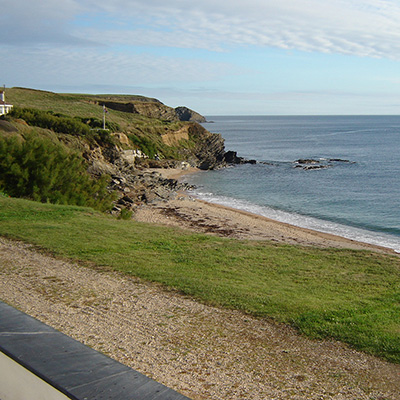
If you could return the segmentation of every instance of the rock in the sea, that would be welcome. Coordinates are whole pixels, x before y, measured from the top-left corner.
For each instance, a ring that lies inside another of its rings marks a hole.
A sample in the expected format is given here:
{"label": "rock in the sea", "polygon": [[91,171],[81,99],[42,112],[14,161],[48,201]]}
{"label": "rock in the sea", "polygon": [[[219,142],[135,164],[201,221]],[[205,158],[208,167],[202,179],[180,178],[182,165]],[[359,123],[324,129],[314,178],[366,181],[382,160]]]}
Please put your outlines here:
{"label": "rock in the sea", "polygon": [[255,160],[249,160],[242,157],[237,156],[237,152],[235,151],[227,151],[224,156],[224,159],[227,164],[255,164],[258,162]]}
{"label": "rock in the sea", "polygon": [[324,169],[332,167],[337,163],[352,163],[350,164],[354,163],[350,161],[345,159],[333,158],[328,159],[322,158],[320,159],[299,159],[295,161],[294,162],[295,166],[293,167],[298,168],[300,168],[306,170],[311,170]]}
{"label": "rock in the sea", "polygon": [[299,159],[295,161],[295,163],[300,164],[320,164],[321,162],[320,160],[312,159]]}

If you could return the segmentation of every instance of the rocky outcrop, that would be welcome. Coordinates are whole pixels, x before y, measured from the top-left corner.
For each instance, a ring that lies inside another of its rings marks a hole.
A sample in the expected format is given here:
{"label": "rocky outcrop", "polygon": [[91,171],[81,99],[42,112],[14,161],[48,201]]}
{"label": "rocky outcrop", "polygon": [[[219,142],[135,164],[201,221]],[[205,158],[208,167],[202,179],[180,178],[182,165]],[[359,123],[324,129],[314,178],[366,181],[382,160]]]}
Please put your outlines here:
{"label": "rocky outcrop", "polygon": [[182,121],[197,122],[201,123],[206,121],[205,117],[194,111],[186,107],[181,107],[173,108],[165,105],[159,101],[135,101],[125,102],[117,101],[103,100],[98,102],[98,104],[106,106],[107,108],[128,113],[138,114],[153,118],[174,122],[172,121]]}
{"label": "rocky outcrop", "polygon": [[175,108],[175,111],[180,121],[188,121],[193,122],[204,123],[206,122],[206,118],[198,113],[186,107],[182,106]]}
{"label": "rocky outcrop", "polygon": [[189,164],[178,160],[154,160],[143,157],[143,153],[138,150],[126,150],[122,149],[117,146],[103,147],[92,147],[86,146],[82,153],[89,164],[88,172],[92,175],[98,177],[106,174],[110,176],[109,190],[113,191],[118,195],[111,213],[118,215],[123,211],[134,211],[139,206],[143,204],[152,204],[175,198],[178,190],[183,190],[191,188],[188,184],[181,183],[174,179],[168,179],[164,178],[157,172],[152,172],[150,168],[180,168],[184,169],[188,168]]}
{"label": "rocky outcrop", "polygon": [[224,158],[225,152],[225,147],[224,140],[220,134],[211,133],[199,124],[194,123],[189,126],[189,137],[196,143],[195,147],[192,151],[192,164],[203,170],[216,169],[226,165]]}
{"label": "rocky outcrop", "polygon": [[133,211],[142,204],[152,204],[169,200],[175,198],[178,190],[186,190],[192,187],[186,183],[181,183],[174,179],[163,178],[158,172],[136,170],[127,174],[123,171],[119,171],[117,175],[112,175],[112,180],[110,185],[110,189],[117,191],[120,195],[113,208],[112,213],[119,214],[123,209]]}
{"label": "rocky outcrop", "polygon": [[224,158],[225,162],[228,164],[256,164],[257,162],[256,160],[252,159],[249,160],[242,157],[237,156],[237,152],[233,151],[229,151],[225,153]]}

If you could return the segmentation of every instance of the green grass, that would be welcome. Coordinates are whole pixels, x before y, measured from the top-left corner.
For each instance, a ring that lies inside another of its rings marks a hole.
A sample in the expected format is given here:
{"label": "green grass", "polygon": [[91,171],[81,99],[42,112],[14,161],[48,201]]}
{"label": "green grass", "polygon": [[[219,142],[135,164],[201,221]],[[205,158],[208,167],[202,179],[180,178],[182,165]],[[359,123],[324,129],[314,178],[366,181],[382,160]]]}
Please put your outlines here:
{"label": "green grass", "polygon": [[[44,111],[51,111],[73,117],[77,116],[87,118],[93,117],[99,119],[103,119],[103,108],[100,102],[104,98],[129,102],[141,96],[128,96],[120,95],[108,96],[81,94],[62,94],[23,88],[11,88],[6,91],[7,101],[16,106],[22,108],[33,108]],[[177,129],[184,124],[180,122],[168,122],[152,118],[137,114],[127,113],[114,110],[108,110],[107,121],[114,122],[121,126],[124,129],[132,130],[132,133],[140,132],[151,128],[157,134],[164,133],[166,128]]]}
{"label": "green grass", "polygon": [[334,338],[348,343],[358,349],[387,359],[393,362],[400,362],[400,261],[398,257],[359,251],[311,248],[272,244],[268,242],[247,242],[213,237],[180,230],[112,218],[88,208],[43,204],[0,196],[0,235],[19,239],[33,243],[59,256],[91,262],[148,280],[162,283],[210,304],[239,309],[260,317],[273,318],[279,321],[291,324],[312,338]]}
{"label": "green grass", "polygon": [[[103,108],[100,103],[102,99],[117,101],[136,101],[142,96],[112,95],[65,94],[62,94],[23,88],[11,88],[6,91],[7,101],[16,107],[23,108],[33,108],[44,111],[50,111],[72,117],[103,119]],[[176,122],[170,122],[137,114],[128,113],[109,109],[106,118],[107,122],[115,124],[119,126],[122,132],[128,135],[128,137],[135,137],[153,144],[159,153],[164,155],[167,158],[175,158],[180,159],[183,157],[181,153],[186,154],[180,147],[186,148],[190,146],[191,142],[178,147],[170,146],[166,146],[162,141],[161,136],[167,132],[179,130],[185,123],[180,121]]]}

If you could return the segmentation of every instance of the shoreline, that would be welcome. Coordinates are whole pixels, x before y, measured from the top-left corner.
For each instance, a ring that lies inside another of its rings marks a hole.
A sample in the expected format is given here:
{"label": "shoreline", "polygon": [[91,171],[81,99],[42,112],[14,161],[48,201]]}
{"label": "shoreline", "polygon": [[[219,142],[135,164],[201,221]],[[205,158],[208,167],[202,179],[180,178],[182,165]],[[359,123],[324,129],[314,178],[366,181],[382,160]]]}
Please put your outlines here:
{"label": "shoreline", "polygon": [[[267,240],[280,243],[328,248],[342,248],[382,252],[393,255],[400,255],[394,249],[351,239],[334,234],[297,226],[288,223],[275,220],[261,215],[192,197],[190,194],[179,192],[176,199],[154,205],[142,206],[135,214],[134,219],[139,221],[186,228],[194,231],[245,240]],[[160,173],[164,178],[182,181],[185,176],[201,171],[196,168],[190,168],[186,170],[175,168],[170,169],[151,169]]]}

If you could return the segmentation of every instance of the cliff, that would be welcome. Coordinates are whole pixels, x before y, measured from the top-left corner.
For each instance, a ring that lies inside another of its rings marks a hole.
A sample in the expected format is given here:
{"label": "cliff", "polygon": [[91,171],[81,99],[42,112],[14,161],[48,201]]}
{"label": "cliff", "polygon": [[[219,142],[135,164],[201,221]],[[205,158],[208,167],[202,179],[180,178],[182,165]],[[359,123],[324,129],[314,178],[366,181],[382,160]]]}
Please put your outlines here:
{"label": "cliff", "polygon": [[206,121],[205,117],[194,111],[186,107],[181,106],[176,108],[169,107],[159,101],[148,101],[145,99],[142,101],[134,101],[126,102],[105,100],[103,101],[99,100],[98,103],[106,106],[107,108],[124,112],[143,115],[144,116],[173,122],[176,121],[184,121],[197,122],[201,123]]}
{"label": "cliff", "polygon": [[[202,169],[216,169],[226,165],[224,140],[220,135],[209,132],[202,125],[192,120],[206,120],[202,116],[186,107],[171,108],[156,99],[132,96],[104,95],[100,96],[86,95],[62,94],[19,88],[7,90],[15,105],[15,110],[0,122],[0,137],[11,135],[19,136],[22,140],[33,132],[51,142],[59,143],[84,158],[88,173],[93,177],[111,177],[109,189],[119,195],[114,207],[114,212],[119,213],[122,209],[133,210],[139,203],[161,201],[174,196],[179,185],[176,181],[166,180],[155,174],[147,172],[148,168],[166,168],[173,167],[186,168],[190,166]],[[103,104],[109,109],[106,115],[106,130],[103,130]]]}

